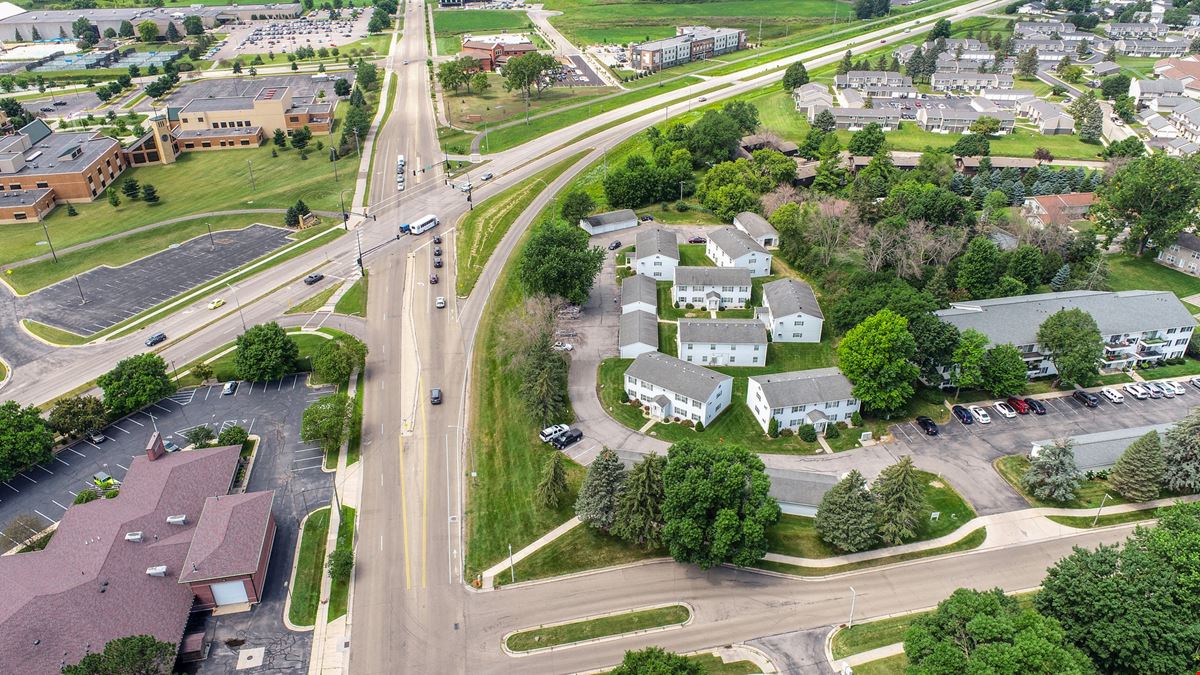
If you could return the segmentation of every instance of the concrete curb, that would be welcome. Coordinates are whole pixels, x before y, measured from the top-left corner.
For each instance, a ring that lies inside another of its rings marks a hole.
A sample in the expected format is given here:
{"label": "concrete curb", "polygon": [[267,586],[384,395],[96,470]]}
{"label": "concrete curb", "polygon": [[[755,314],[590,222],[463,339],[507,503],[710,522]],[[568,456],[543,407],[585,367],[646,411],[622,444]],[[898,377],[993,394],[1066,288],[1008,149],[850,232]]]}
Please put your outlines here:
{"label": "concrete curb", "polygon": [[13,378],[13,368],[7,361],[0,357],[0,367],[3,367],[5,371],[5,376],[0,379],[0,389],[7,385]]}
{"label": "concrete curb", "polygon": [[[298,571],[299,555],[303,540],[304,527],[311,515],[324,509],[332,510],[332,506],[325,506],[314,509],[304,516],[298,526],[298,536],[293,558],[293,566],[289,578],[288,589],[282,614],[282,619],[287,629],[297,632],[307,632],[315,630],[315,623],[311,626],[297,626],[290,621],[290,610],[292,595],[295,585],[296,575]],[[321,607],[318,606],[318,613]]]}
{"label": "concrete curb", "polygon": [[[557,651],[570,648],[611,641],[624,638],[682,628],[692,623],[695,617],[695,607],[685,601],[678,601],[632,608],[518,629],[505,634],[501,639],[501,649],[511,657],[521,657]],[[511,650],[507,645],[508,638],[516,634],[546,628],[585,622],[604,618],[675,606],[686,607],[689,617],[682,623],[672,624],[568,643],[548,647],[522,651]]]}
{"label": "concrete curb", "polygon": [[251,449],[251,453],[242,478],[242,484],[238,491],[244,493],[249,482],[261,442],[261,437],[255,434],[250,434],[246,440],[253,441],[253,445]]}
{"label": "concrete curb", "polygon": [[638,567],[646,565],[664,563],[674,563],[673,558],[661,557],[612,566],[581,571],[563,575],[538,579],[490,588],[475,588],[468,583],[467,590],[476,593],[496,592],[513,589],[518,589],[591,575]]}

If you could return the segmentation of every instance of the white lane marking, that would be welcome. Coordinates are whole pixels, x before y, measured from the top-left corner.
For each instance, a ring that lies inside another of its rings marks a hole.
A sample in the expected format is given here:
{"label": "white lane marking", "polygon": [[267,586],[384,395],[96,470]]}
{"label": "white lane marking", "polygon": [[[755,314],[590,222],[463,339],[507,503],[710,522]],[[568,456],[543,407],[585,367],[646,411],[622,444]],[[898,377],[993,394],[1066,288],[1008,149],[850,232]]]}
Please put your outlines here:
{"label": "white lane marking", "polygon": [[65,511],[68,507],[64,506],[60,503],[53,499],[51,499],[52,502],[61,508]]}
{"label": "white lane marking", "polygon": [[44,518],[49,522],[51,523],[55,523],[56,521],[37,510],[35,508],[34,511],[38,515]]}
{"label": "white lane marking", "polygon": [[19,492],[21,491],[12,486],[7,482],[2,483],[11,489],[15,492]]}
{"label": "white lane marking", "polygon": [[54,459],[59,462],[65,465],[70,466],[70,464],[64,460],[63,460],[59,457],[55,456]]}
{"label": "white lane marking", "polygon": [[140,422],[139,422],[131,417],[127,417],[125,421],[128,421],[138,425],[138,426],[143,427],[146,425]]}
{"label": "white lane marking", "polygon": [[113,424],[110,428],[115,428],[120,431],[127,434],[131,434],[132,433],[120,427],[118,426],[120,425]]}
{"label": "white lane marking", "polygon": [[81,457],[85,457],[87,456],[79,452],[73,448],[68,448],[70,451],[80,456]]}
{"label": "white lane marking", "polygon": [[24,473],[20,473],[19,475],[27,479],[36,484],[39,482]]}
{"label": "white lane marking", "polygon": [[168,413],[173,412],[168,408],[164,407],[154,402],[153,406],[163,411]]}
{"label": "white lane marking", "polygon": [[126,471],[128,471],[128,467],[125,466],[119,463],[115,464],[122,469]]}

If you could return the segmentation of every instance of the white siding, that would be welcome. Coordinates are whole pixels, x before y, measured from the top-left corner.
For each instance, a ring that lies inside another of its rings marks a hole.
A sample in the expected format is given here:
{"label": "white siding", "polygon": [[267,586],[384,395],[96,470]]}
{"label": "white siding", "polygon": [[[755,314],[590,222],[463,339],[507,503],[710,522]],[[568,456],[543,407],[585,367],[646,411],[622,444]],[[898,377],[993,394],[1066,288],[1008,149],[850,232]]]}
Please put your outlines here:
{"label": "white siding", "polygon": [[749,305],[752,287],[735,285],[730,286],[710,285],[698,285],[682,286],[677,284],[673,286],[673,300],[682,307],[689,303],[698,308],[704,308],[707,294],[714,291],[721,295],[721,308],[735,308],[744,307]]}
{"label": "white siding", "polygon": [[774,342],[798,342],[815,343],[820,342],[823,323],[823,319],[814,317],[801,313],[797,313],[783,317],[772,317],[773,321],[770,328]]}
{"label": "white siding", "polygon": [[732,380],[725,381],[716,387],[707,400],[701,401],[683,396],[650,382],[625,375],[625,388],[627,397],[631,399],[635,398],[649,405],[658,395],[665,395],[671,402],[670,417],[689,420],[707,425],[731,404]]}
{"label": "white siding", "polygon": [[635,271],[640,274],[653,278],[657,281],[673,281],[675,268],[679,264],[677,260],[661,254],[656,254],[646,257],[637,259],[635,265]]}
{"label": "white siding", "polygon": [[747,404],[764,432],[768,430],[770,417],[774,416],[778,421],[779,429],[797,429],[804,424],[808,424],[807,413],[815,410],[824,414],[830,423],[849,422],[853,414],[860,410],[860,401],[852,398],[834,401],[823,401],[783,407],[772,410],[767,404],[759,383],[753,379],[748,379]]}
{"label": "white siding", "polygon": [[684,343],[677,337],[678,358],[693,363],[704,366],[733,366],[762,367],[766,365],[767,359],[767,344],[717,343]]}

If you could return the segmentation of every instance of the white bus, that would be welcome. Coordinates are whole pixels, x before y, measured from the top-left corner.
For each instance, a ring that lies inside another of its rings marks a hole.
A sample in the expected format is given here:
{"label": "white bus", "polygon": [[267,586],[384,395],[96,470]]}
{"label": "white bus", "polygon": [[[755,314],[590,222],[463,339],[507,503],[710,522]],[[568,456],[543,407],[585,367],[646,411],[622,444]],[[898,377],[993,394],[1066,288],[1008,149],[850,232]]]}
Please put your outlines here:
{"label": "white bus", "polygon": [[419,219],[408,225],[401,226],[402,232],[407,228],[408,233],[415,235],[420,234],[431,229],[441,223],[435,215],[431,214]]}

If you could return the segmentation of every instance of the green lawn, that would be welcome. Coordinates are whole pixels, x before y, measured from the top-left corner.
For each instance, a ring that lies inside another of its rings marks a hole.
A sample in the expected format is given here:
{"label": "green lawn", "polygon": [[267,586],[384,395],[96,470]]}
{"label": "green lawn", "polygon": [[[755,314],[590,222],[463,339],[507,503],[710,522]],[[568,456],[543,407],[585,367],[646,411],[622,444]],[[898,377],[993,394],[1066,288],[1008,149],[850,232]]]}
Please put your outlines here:
{"label": "green lawn", "polygon": [[834,659],[842,659],[851,655],[902,642],[908,629],[917,618],[928,614],[931,612],[921,612],[882,619],[865,623],[859,623],[849,628],[842,628],[834,633],[831,643],[831,648]]}
{"label": "green lawn", "polygon": [[629,405],[624,389],[624,371],[632,364],[633,359],[608,358],[602,361],[598,367],[598,395],[608,414],[626,426],[635,429],[640,428],[646,420],[639,408]]}
{"label": "green lawn", "polygon": [[[341,182],[334,182],[332,165],[315,148],[316,141],[329,140],[317,138],[308,161],[301,160],[299,152],[291,149],[277,152],[278,157],[271,157],[272,143],[262,147],[214,152],[184,153],[175,163],[127,169],[115,183],[118,190],[121,183],[131,179],[154,185],[161,199],[155,206],[121,197],[121,206],[112,207],[103,193],[92,203],[76,205],[78,216],[68,216],[66,208],[56,208],[44,222],[56,247],[62,248],[168,219],[207,212],[251,208],[287,208],[302,199],[313,210],[337,211],[339,189],[353,186],[352,177],[343,175]],[[41,222],[4,225],[5,246],[0,249],[0,263],[10,263],[48,252],[47,248],[36,243],[46,239]],[[282,226],[283,216],[258,215],[255,219]],[[249,177],[250,165],[254,174],[253,188]]]}
{"label": "green lawn", "polygon": [[898,654],[893,656],[868,662],[854,667],[853,672],[857,675],[905,675],[909,663],[905,654]]}
{"label": "green lawn", "polygon": [[[1122,504],[1127,501],[1109,485],[1107,480],[1096,478],[1083,481],[1076,493],[1075,499],[1069,502],[1061,503],[1037,499],[1025,492],[1020,484],[1020,479],[1029,468],[1031,461],[1024,455],[1010,455],[997,459],[994,463],[995,468],[1006,481],[1033,506],[1086,509],[1099,507],[1102,499],[1106,505]],[[1110,497],[1104,499],[1106,492]]]}
{"label": "green lawn", "polygon": [[0,359],[0,382],[4,381],[8,374],[8,369],[6,363]]}
{"label": "green lawn", "polygon": [[359,461],[361,453],[362,421],[365,392],[364,385],[364,372],[360,371],[357,378],[356,389],[356,395],[354,401],[354,409],[349,432],[347,455],[347,467]]}
{"label": "green lawn", "polygon": [[24,328],[37,337],[53,345],[66,346],[76,346],[85,344],[91,339],[81,335],[29,319],[22,319],[21,323]]}
{"label": "green lawn", "polygon": [[753,566],[760,569],[801,576],[825,576],[904,562],[911,560],[971,550],[979,547],[986,539],[986,528],[980,528],[955,543],[941,547],[891,556],[831,567],[808,567],[772,562],[764,559]]}
{"label": "green lawn", "polygon": [[[325,343],[327,338],[314,334],[289,331],[289,336],[299,349],[299,358],[296,364],[296,372],[311,372],[311,359],[317,349]],[[234,350],[210,362],[216,380],[224,382],[237,379],[234,363],[236,352],[235,348]],[[179,364],[178,372],[188,371],[198,362],[205,361],[222,352],[233,347],[236,343],[230,342],[186,364]],[[177,380],[180,387],[200,384],[198,379],[189,374]],[[333,335],[333,329],[320,329],[322,333]],[[346,334],[336,331],[338,337]]]}
{"label": "green lawn", "polygon": [[1146,509],[1144,510],[1132,511],[1113,514],[1101,515],[1098,519],[1093,516],[1046,516],[1051,520],[1057,523],[1071,527],[1083,529],[1089,529],[1093,527],[1103,527],[1143,521],[1158,517],[1156,509]]}
{"label": "green lawn", "polygon": [[1141,258],[1127,254],[1109,255],[1109,285],[1115,290],[1165,290],[1174,292],[1180,299],[1200,293],[1200,278],[1190,276],[1168,268],[1149,259]]}
{"label": "green lawn", "polygon": [[674,323],[658,322],[659,352],[673,356],[678,357],[678,347],[677,343],[678,329],[678,325]]}
{"label": "green lawn", "polygon": [[[353,507],[341,506],[341,518],[338,530],[335,550],[344,550],[353,551],[356,511]],[[331,587],[328,608],[328,620],[331,621],[346,614],[349,589],[349,581],[331,580]]]}
{"label": "green lawn", "polygon": [[[475,91],[468,93],[465,88],[455,91],[448,91],[445,97],[448,115],[452,126],[478,131],[505,121],[524,116],[526,112],[526,101],[522,90],[506,90],[503,76],[497,73],[488,74],[489,88],[482,94]],[[619,91],[611,87],[586,87],[554,86],[529,99],[529,115],[536,114],[568,105],[595,99]],[[490,141],[480,148],[486,152],[490,149]],[[458,38],[445,38],[453,41],[457,46]]]}
{"label": "green lawn", "polygon": [[[955,490],[934,474],[920,470],[919,474],[923,483],[926,506],[922,511],[917,535],[909,541],[925,541],[949,534],[976,515],[974,511]],[[768,531],[771,552],[806,558],[827,558],[842,554],[839,550],[821,540],[815,526],[815,518],[784,515],[779,522]],[[933,522],[929,516],[935,511],[940,513],[939,520]]]}
{"label": "green lawn", "polygon": [[289,610],[289,619],[292,624],[299,626],[309,626],[314,625],[319,602],[320,590],[324,572],[325,550],[329,523],[330,507],[325,507],[311,513],[305,521],[291,589],[291,604]]}
{"label": "green lawn", "polygon": [[697,438],[741,445],[752,452],[783,454],[811,454],[819,450],[819,444],[802,441],[798,436],[771,438],[767,436],[746,404],[747,381],[743,378],[735,378],[730,405],[708,426],[701,432],[673,423],[657,423],[649,430],[649,434],[670,443]]}
{"label": "green lawn", "polygon": [[[646,549],[633,545],[585,524],[580,524],[532,555],[516,564],[515,569],[516,582],[521,582],[554,577],[589,570],[604,568],[659,557],[670,557],[665,549]],[[498,585],[512,584],[512,575],[506,570],[496,578]]]}
{"label": "green lawn", "polygon": [[507,637],[506,646],[516,652],[540,649],[670,625],[681,624],[689,620],[691,612],[685,605],[670,605],[665,607],[635,611],[592,619],[588,619],[549,627],[532,629],[515,633]]}
{"label": "green lawn", "polygon": [[836,365],[836,352],[831,341],[823,341],[819,343],[796,343],[772,342],[768,344],[767,362],[764,367],[741,367],[725,366],[712,368],[719,372],[740,377],[822,368]]}
{"label": "green lawn", "polygon": [[284,314],[303,314],[312,313],[317,311],[326,304],[329,299],[339,288],[339,284],[330,284],[323,290],[286,310]]}
{"label": "green lawn", "polygon": [[1190,357],[1185,357],[1184,363],[1176,365],[1169,365],[1160,367],[1143,369],[1138,371],[1143,378],[1148,379],[1157,379],[1187,376],[1200,375],[1200,360]]}
{"label": "green lawn", "polygon": [[532,23],[523,11],[513,10],[438,10],[433,12],[434,20],[433,27],[436,33],[458,35],[470,33],[494,33],[506,31],[524,31],[532,28]]}
{"label": "green lawn", "polygon": [[678,264],[682,266],[712,267],[716,265],[706,256],[704,244],[680,244],[679,249],[680,259]]}
{"label": "green lawn", "polygon": [[464,297],[471,293],[491,255],[514,222],[552,182],[592,150],[588,149],[579,152],[483,201],[475,208],[464,215],[457,225],[457,268],[456,293]]}
{"label": "green lawn", "polygon": [[366,316],[366,307],[368,291],[368,278],[367,273],[364,269],[364,276],[357,280],[353,284],[339,300],[334,307],[335,313],[364,317]]}

